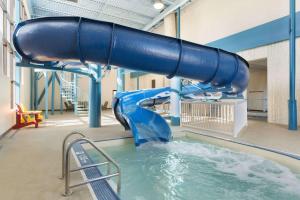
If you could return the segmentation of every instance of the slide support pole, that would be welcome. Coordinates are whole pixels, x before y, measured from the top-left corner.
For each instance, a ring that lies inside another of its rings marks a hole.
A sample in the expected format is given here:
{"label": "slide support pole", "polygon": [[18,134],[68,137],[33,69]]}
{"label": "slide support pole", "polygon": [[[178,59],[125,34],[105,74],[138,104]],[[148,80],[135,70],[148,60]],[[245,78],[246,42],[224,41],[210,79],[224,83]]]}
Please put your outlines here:
{"label": "slide support pole", "polygon": [[138,75],[137,80],[137,84],[136,82],[137,86],[137,90],[141,89],[140,88],[140,80]]}
{"label": "slide support pole", "polygon": [[97,76],[97,78],[90,78],[89,87],[89,127],[92,128],[96,128],[101,126],[101,66],[98,66],[90,65],[90,70],[92,70],[96,72]]}
{"label": "slide support pole", "polygon": [[125,89],[125,76],[124,71],[126,71],[122,68],[118,68],[117,71],[117,92],[123,92]]}
{"label": "slide support pole", "polygon": [[77,88],[78,84],[78,75],[75,73],[73,73],[72,76],[73,77],[72,80],[74,84],[73,86],[74,88],[73,87],[74,95],[73,93],[74,97],[73,96],[74,103],[74,111],[76,116],[78,113],[78,92]]}
{"label": "slide support pole", "polygon": [[52,84],[51,99],[51,115],[54,115],[55,107],[54,109],[55,103],[55,73],[53,70],[52,75]]}
{"label": "slide support pole", "polygon": [[296,61],[295,57],[296,47],[296,21],[295,0],[290,0],[290,37],[289,39],[290,55],[290,95],[288,105],[289,103],[289,122],[288,126],[289,130],[298,130],[297,119],[297,104],[295,90],[295,76],[296,72],[295,65]]}
{"label": "slide support pole", "polygon": [[[180,93],[179,95],[181,88],[181,80],[179,77],[175,77],[171,79],[171,86],[170,105],[171,121],[171,125],[175,126],[179,126],[180,124]],[[180,8],[178,8],[176,12],[176,21],[177,25],[176,36],[179,40],[180,38]]]}
{"label": "slide support pole", "polygon": [[35,77],[34,74],[34,70],[32,69],[30,69],[30,110],[34,110],[34,96],[35,90],[34,92],[35,85],[34,87],[35,80],[34,82]]}
{"label": "slide support pole", "polygon": [[33,68],[34,85],[34,108],[35,110],[38,109],[38,74],[36,71],[35,73]]}
{"label": "slide support pole", "polygon": [[44,72],[45,82],[45,119],[48,119],[48,76],[47,72]]}
{"label": "slide support pole", "polygon": [[63,99],[62,95],[63,91],[62,86],[62,81],[59,77],[55,71],[56,75],[57,79],[58,79],[60,92],[60,114],[63,114]]}

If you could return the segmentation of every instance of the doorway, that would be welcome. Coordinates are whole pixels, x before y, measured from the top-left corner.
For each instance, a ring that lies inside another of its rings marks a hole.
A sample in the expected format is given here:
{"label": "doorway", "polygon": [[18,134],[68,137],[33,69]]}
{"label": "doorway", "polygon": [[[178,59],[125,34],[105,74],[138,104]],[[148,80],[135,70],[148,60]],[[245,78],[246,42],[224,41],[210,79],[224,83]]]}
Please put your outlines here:
{"label": "doorway", "polygon": [[267,60],[265,57],[264,59],[260,59],[251,61],[249,63],[249,67],[250,77],[247,92],[248,115],[248,118],[262,120],[267,121],[268,113],[268,108],[267,79]]}

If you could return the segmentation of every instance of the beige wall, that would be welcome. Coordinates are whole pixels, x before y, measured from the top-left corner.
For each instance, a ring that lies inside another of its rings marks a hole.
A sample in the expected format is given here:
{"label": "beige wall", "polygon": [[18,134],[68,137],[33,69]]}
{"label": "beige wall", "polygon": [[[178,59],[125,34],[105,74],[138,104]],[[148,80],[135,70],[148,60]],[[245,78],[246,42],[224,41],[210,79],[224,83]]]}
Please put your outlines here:
{"label": "beige wall", "polygon": [[[288,122],[288,109],[289,87],[289,52],[288,41],[278,43],[241,52],[239,54],[249,61],[258,59],[267,58],[268,65],[267,68],[267,74],[268,78],[267,83],[268,87],[267,91],[268,95],[268,121],[272,123],[287,124]],[[296,86],[297,100],[299,103],[300,97],[299,91],[300,87],[300,73],[298,69],[296,72]],[[300,62],[300,53],[298,50],[296,55],[297,61],[297,69]],[[300,46],[300,40],[297,38],[297,46]],[[300,113],[298,108],[298,110],[298,116]],[[298,119],[300,124],[299,117]]]}
{"label": "beige wall", "polygon": [[31,92],[30,83],[31,82],[30,69],[28,68],[21,68],[22,72],[21,70],[21,92],[20,99],[21,103],[27,107],[28,108],[30,108],[30,96]]}
{"label": "beige wall", "polygon": [[9,78],[1,75],[0,76],[1,89],[0,102],[0,135],[7,131],[9,129],[14,125],[15,121],[15,110],[11,108],[11,83]]}
{"label": "beige wall", "polygon": [[[285,16],[289,14],[289,0],[195,0],[182,11],[181,14],[181,35],[182,39],[191,41],[202,44],[205,44],[224,37],[256,26],[276,19]],[[297,5],[297,10],[300,11],[300,2]]]}
{"label": "beige wall", "polygon": [[113,90],[116,90],[117,88],[117,69],[112,69],[109,74],[102,79],[102,106],[107,100],[108,104],[108,107],[111,108],[113,95]]}
{"label": "beige wall", "polygon": [[249,70],[250,74],[250,78],[248,87],[248,91],[262,91],[267,92],[267,70],[265,69],[250,68],[252,67],[251,65]]}

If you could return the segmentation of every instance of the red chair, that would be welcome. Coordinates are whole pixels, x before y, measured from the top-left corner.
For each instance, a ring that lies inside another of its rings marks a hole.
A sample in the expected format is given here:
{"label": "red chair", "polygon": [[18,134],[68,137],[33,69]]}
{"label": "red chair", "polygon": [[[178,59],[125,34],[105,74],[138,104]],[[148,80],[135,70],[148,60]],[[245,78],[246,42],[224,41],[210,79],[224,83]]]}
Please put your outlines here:
{"label": "red chair", "polygon": [[14,127],[14,129],[19,129],[26,126],[35,125],[35,128],[38,128],[39,123],[42,122],[43,118],[41,113],[43,112],[41,111],[27,111],[25,107],[22,104],[18,105],[17,103],[16,118],[16,124]]}

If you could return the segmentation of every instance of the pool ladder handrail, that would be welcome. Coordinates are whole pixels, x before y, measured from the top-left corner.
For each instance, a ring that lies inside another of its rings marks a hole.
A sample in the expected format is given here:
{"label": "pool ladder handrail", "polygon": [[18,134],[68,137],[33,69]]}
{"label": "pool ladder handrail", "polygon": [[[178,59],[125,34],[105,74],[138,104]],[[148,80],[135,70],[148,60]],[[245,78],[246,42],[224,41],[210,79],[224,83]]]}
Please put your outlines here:
{"label": "pool ladder handrail", "polygon": [[74,135],[78,135],[82,137],[83,138],[88,138],[82,133],[77,131],[73,131],[70,133],[64,138],[62,146],[62,174],[60,178],[60,179],[64,179],[65,175],[65,156],[66,148],[66,144],[69,138]]}
{"label": "pool ladder handrail", "polygon": [[[63,167],[62,172],[62,180],[64,177],[65,183],[65,191],[63,195],[65,196],[69,196],[72,194],[71,189],[72,188],[80,186],[97,181],[107,179],[109,179],[116,176],[118,177],[117,182],[117,193],[120,194],[121,186],[121,171],[119,166],[116,161],[115,161],[107,154],[100,148],[96,146],[94,142],[89,139],[85,137],[85,135],[79,132],[75,131],[67,135],[63,142],[63,154],[62,163]],[[95,150],[103,156],[106,160],[105,162],[88,165],[87,165],[77,168],[71,170],[70,167],[70,152],[73,146],[80,142],[90,144]],[[71,172],[74,172],[89,168],[100,166],[104,165],[107,165],[107,175],[96,178],[90,179],[74,185],[70,185],[70,178]],[[81,137],[69,143],[66,149],[66,142],[72,135],[80,135]],[[111,164],[116,168],[116,172],[115,173],[111,173]]]}

